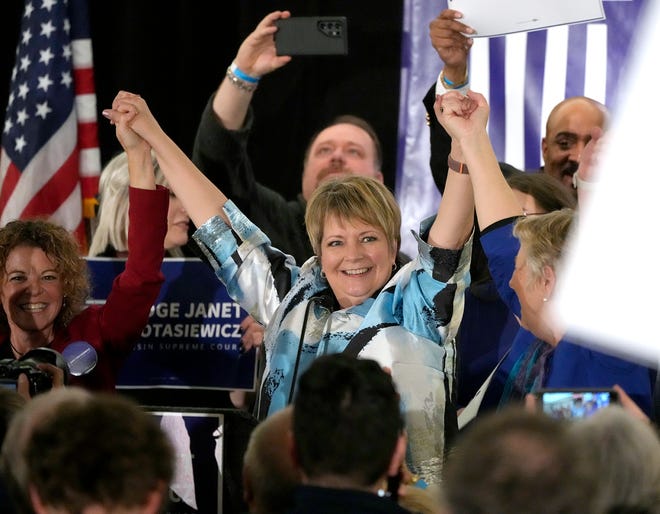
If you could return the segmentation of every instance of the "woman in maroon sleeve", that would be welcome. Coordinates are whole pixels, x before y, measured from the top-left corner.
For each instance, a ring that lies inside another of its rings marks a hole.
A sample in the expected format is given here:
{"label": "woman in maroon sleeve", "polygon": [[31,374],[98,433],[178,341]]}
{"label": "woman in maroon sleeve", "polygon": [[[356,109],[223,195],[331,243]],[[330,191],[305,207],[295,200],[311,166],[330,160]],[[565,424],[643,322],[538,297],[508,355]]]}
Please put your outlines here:
{"label": "woman in maroon sleeve", "polygon": [[19,359],[32,349],[46,347],[61,352],[72,342],[85,341],[97,351],[98,361],[94,369],[83,377],[72,377],[71,383],[95,390],[113,390],[121,366],[146,325],[150,310],[158,295],[164,279],[160,269],[164,253],[164,239],[167,229],[169,190],[156,185],[149,145],[123,123],[116,126],[117,137],[127,153],[130,174],[128,252],[125,270],[116,278],[105,305],[85,306],[90,286],[85,260],[80,257],[80,250],[74,238],[62,227],[45,220],[18,220],[8,223],[0,232],[0,358]]}

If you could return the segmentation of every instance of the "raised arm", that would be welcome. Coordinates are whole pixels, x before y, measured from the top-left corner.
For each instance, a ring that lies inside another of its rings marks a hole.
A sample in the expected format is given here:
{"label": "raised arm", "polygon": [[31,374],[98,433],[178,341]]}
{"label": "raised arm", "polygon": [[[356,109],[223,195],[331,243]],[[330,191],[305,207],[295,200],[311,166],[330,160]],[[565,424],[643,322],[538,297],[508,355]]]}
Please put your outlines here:
{"label": "raised arm", "polygon": [[463,35],[475,33],[473,29],[460,21],[462,14],[458,11],[450,9],[445,9],[429,24],[429,32],[431,43],[438,54],[444,65],[440,80],[445,89],[449,90],[467,84],[468,76],[468,55],[474,39]]}
{"label": "raised arm", "polygon": [[104,110],[102,114],[116,124],[124,121],[151,146],[174,194],[180,199],[195,225],[200,226],[210,218],[217,215],[227,220],[222,208],[227,200],[226,196],[207,178],[198,169],[186,155],[161,128],[151,113],[145,101],[138,95],[120,91],[113,102],[112,109]]}
{"label": "raised arm", "polygon": [[[291,60],[291,56],[277,56],[275,46],[274,35],[277,30],[275,23],[278,19],[284,19],[290,17],[290,11],[276,11],[267,15],[247,38],[243,41],[233,62],[238,69],[234,71],[234,81],[229,77],[225,76],[220,85],[213,100],[213,110],[226,129],[237,130],[242,127],[257,83],[252,81],[261,77],[285,65]],[[248,75],[249,81],[241,78],[242,74]]]}
{"label": "raised arm", "polygon": [[[431,143],[432,150],[431,165],[435,182],[442,194],[438,215],[429,235],[429,243],[437,247],[460,249],[469,236],[473,228],[474,212],[474,199],[469,175],[460,173],[456,170],[449,169],[445,179],[444,171],[447,170],[445,146],[434,145],[433,139]],[[467,59],[472,40],[464,36],[461,32],[471,33],[472,29],[459,21],[462,16],[460,12],[446,8],[430,23],[429,32],[431,43],[436,50],[444,65],[438,81],[437,89],[449,89],[460,88],[467,85]],[[465,105],[457,102],[446,112],[446,116],[463,118]],[[433,107],[438,121],[442,122],[438,116],[443,114],[441,110],[441,98],[437,97]],[[431,131],[433,137],[437,137],[438,141],[443,140],[442,127]],[[439,156],[433,154],[433,150],[442,149]],[[452,153],[455,145],[452,140]]]}
{"label": "raised arm", "polygon": [[[451,249],[461,248],[472,232],[474,217],[474,198],[469,175],[456,166],[449,166],[446,183],[438,211],[438,214],[429,234],[429,243],[434,246]],[[458,93],[455,99],[443,105],[443,97],[437,96],[434,108],[437,119],[444,123],[458,123],[471,113],[475,107]],[[455,141],[452,141],[451,154],[460,154],[460,149]]]}
{"label": "raised arm", "polygon": [[437,94],[442,94],[451,89],[458,89],[463,93],[469,88],[468,75],[468,55],[474,39],[464,36],[465,33],[472,33],[473,29],[461,22],[462,14],[456,10],[445,9],[429,24],[429,32],[430,42],[443,63],[443,68],[437,80],[430,89],[424,99],[424,103],[427,113],[430,141],[430,164],[433,178],[439,191],[443,195],[447,177],[447,158],[450,152],[451,139],[444,128],[438,121],[434,111],[434,105]]}
{"label": "raised arm", "polygon": [[148,142],[131,129],[127,123],[121,123],[119,122],[115,124],[116,136],[126,153],[129,175],[129,185],[141,189],[156,189],[155,177],[152,157],[151,156],[151,148]]}
{"label": "raised arm", "polygon": [[471,182],[469,176],[450,169],[447,178],[444,192],[442,196],[437,216],[430,230],[428,243],[433,246],[448,249],[461,249],[472,233],[474,222],[474,200]]}
{"label": "raised arm", "polygon": [[472,183],[478,221],[482,230],[503,219],[522,215],[522,209],[512,190],[502,174],[486,130],[489,110],[486,100],[482,95],[469,91],[466,96],[452,91],[443,95],[436,111],[439,120],[452,137],[452,158],[467,165]]}

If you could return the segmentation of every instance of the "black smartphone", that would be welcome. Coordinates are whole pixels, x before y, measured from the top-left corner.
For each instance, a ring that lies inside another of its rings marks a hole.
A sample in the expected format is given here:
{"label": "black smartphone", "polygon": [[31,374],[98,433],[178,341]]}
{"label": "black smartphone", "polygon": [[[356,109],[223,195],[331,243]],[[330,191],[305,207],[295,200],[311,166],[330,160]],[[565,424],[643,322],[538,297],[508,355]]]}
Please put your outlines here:
{"label": "black smartphone", "polygon": [[541,403],[543,412],[552,417],[558,419],[572,419],[589,417],[600,409],[604,408],[610,405],[619,403],[619,399],[618,394],[615,390],[607,388],[583,389],[544,389],[540,390],[536,393]]}
{"label": "black smartphone", "polygon": [[348,51],[347,30],[347,19],[343,16],[324,16],[320,17],[293,17],[277,20],[275,23],[278,28],[274,36],[277,55],[346,55]]}

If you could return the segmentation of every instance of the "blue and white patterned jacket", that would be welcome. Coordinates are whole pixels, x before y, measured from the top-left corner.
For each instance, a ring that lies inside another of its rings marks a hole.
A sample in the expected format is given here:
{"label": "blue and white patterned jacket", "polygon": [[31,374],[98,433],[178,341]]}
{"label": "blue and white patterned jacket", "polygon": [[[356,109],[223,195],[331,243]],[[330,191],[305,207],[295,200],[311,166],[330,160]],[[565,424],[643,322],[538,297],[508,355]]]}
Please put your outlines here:
{"label": "blue and white patterned jacket", "polygon": [[[231,297],[265,327],[266,366],[262,380],[257,415],[263,417],[285,407],[289,401],[293,383],[317,356],[344,351],[351,340],[360,347],[359,358],[371,358],[390,369],[401,397],[409,441],[408,463],[412,471],[430,482],[439,480],[444,456],[446,433],[455,433],[455,410],[451,402],[455,384],[455,337],[463,312],[464,291],[469,282],[471,239],[461,251],[433,248],[416,235],[420,254],[394,274],[378,294],[359,305],[344,309],[338,308],[316,257],[312,257],[299,268],[291,257],[270,246],[267,237],[228,200],[223,209],[231,222],[231,230],[220,217],[210,218],[194,235]],[[429,230],[434,218],[422,222],[422,235]],[[299,347],[301,347],[298,368],[294,374]]]}

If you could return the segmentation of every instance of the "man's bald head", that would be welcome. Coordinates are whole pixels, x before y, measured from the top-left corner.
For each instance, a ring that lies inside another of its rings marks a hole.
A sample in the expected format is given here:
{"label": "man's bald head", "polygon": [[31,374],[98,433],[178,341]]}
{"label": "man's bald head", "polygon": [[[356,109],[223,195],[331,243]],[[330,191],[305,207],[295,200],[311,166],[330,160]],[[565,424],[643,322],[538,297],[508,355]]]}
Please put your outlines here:
{"label": "man's bald head", "polygon": [[594,127],[599,127],[604,130],[608,120],[608,112],[606,107],[599,102],[584,96],[578,96],[565,99],[554,107],[547,119],[545,136],[542,141],[542,148],[544,163],[544,172],[559,180],[568,188],[572,188],[572,176],[577,169],[582,151],[591,138],[591,132]]}

